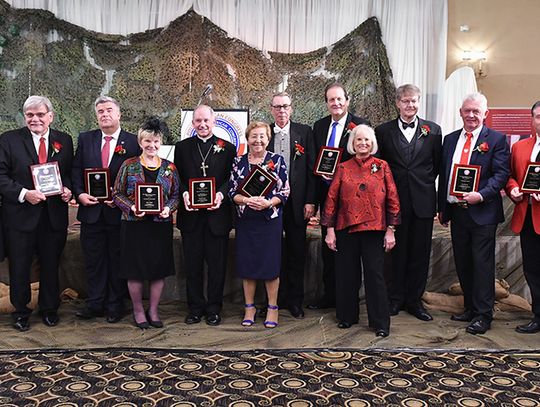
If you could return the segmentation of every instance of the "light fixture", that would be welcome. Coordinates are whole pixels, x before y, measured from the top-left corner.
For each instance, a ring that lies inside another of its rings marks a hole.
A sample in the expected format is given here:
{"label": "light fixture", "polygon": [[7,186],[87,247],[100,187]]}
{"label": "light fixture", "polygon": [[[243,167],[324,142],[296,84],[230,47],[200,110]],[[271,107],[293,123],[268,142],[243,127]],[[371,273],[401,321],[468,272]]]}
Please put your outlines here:
{"label": "light fixture", "polygon": [[485,62],[487,58],[486,51],[482,51],[464,50],[461,55],[461,59],[468,65],[472,67],[475,73],[476,77],[481,78],[488,76],[485,71]]}

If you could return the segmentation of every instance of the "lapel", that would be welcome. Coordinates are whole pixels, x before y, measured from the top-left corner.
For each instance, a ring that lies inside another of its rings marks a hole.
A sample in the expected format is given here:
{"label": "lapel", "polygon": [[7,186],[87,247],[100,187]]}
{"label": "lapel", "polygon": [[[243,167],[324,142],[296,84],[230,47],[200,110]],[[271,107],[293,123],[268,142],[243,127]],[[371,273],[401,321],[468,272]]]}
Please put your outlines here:
{"label": "lapel", "polygon": [[477,165],[478,161],[483,161],[482,158],[483,157],[485,153],[480,153],[477,149],[481,144],[485,142],[489,145],[489,143],[487,143],[488,129],[485,125],[484,125],[478,137],[471,153],[470,163],[473,164],[473,163]]}
{"label": "lapel", "polygon": [[[118,154],[113,151],[112,159],[111,159],[109,164],[109,168],[113,167],[119,167],[121,163],[122,159],[119,154]],[[119,146],[125,150],[126,150],[125,141],[126,143],[126,136],[123,130],[120,131],[116,145],[115,149]],[[98,162],[101,162],[101,135],[100,133],[98,138],[97,152]]]}
{"label": "lapel", "polygon": [[93,160],[99,165],[96,167],[102,167],[101,153],[101,149],[102,135],[101,130],[97,129],[99,130],[95,130],[91,141],[91,149],[90,153]]}
{"label": "lapel", "polygon": [[447,183],[450,183],[450,175],[452,164],[452,160],[461,131],[462,130],[457,130],[457,131],[446,136],[447,139],[448,137],[448,155],[446,158],[447,162],[445,172],[446,170],[446,175]]}
{"label": "lapel", "polygon": [[347,144],[349,136],[348,126],[349,124],[352,120],[352,115],[349,113],[347,113],[347,118],[345,122],[344,128],[341,135],[339,146],[339,148],[343,148],[344,151],[347,151]]}
{"label": "lapel", "polygon": [[421,128],[425,123],[423,120],[418,117],[418,124],[415,131],[416,143],[411,160],[411,162],[415,162],[414,161],[422,149],[425,143],[425,139],[429,135],[423,136],[421,132]]}
{"label": "lapel", "polygon": [[23,130],[22,139],[23,146],[24,146],[31,158],[33,164],[38,164],[38,157],[35,146],[34,144],[32,135],[29,129],[25,127]]}
{"label": "lapel", "polygon": [[293,179],[292,178],[292,174],[294,174],[294,168],[296,164],[296,147],[295,149],[296,143],[301,145],[305,148],[305,143],[301,140],[300,135],[296,132],[296,128],[291,121],[290,124],[289,136],[290,148],[290,168],[288,172],[289,178]]}
{"label": "lapel", "polygon": [[399,157],[400,162],[401,160],[402,165],[406,165],[404,156],[403,155],[403,150],[401,147],[400,141],[399,141],[401,136],[402,138],[402,133],[400,129],[399,128],[399,118],[396,118],[391,125],[392,126],[391,131],[391,136],[390,138],[393,145],[394,149],[396,152],[396,157]]}

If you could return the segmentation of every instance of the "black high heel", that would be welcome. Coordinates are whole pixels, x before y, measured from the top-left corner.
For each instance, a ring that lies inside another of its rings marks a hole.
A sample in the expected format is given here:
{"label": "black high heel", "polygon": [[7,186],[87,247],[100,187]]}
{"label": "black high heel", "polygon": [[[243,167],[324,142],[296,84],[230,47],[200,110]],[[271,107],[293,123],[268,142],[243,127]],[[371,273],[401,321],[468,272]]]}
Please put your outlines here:
{"label": "black high heel", "polygon": [[145,314],[148,321],[149,325],[155,328],[163,328],[164,325],[162,321],[160,320],[152,320],[151,316],[150,318],[149,310],[146,310]]}
{"label": "black high heel", "polygon": [[148,322],[146,321],[138,323],[134,314],[133,317],[135,326],[143,330],[148,329],[150,326]]}

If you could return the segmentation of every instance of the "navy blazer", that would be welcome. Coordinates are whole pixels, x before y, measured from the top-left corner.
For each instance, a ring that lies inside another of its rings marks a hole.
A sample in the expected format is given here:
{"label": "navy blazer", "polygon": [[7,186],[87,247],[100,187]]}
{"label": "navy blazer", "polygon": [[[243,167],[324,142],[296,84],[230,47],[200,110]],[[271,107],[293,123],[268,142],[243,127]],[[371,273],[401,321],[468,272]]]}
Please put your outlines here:
{"label": "navy blazer", "polygon": [[[79,134],[77,149],[75,154],[72,173],[73,191],[74,196],[78,197],[81,193],[85,192],[84,173],[84,169],[91,168],[102,168],[101,156],[102,134],[100,129],[90,131]],[[117,174],[121,165],[126,159],[140,154],[141,152],[136,136],[121,129],[118,139],[116,148],[122,149],[123,153],[118,152],[114,153],[109,165],[111,187],[114,185]],[[98,221],[102,213],[107,224],[116,225],[120,225],[121,211],[117,208],[112,208],[101,202],[95,205],[87,206],[80,204],[77,215],[79,221],[91,224]]]}
{"label": "navy blazer", "polygon": [[[483,202],[468,206],[468,211],[472,219],[479,225],[487,225],[500,223],[504,221],[504,214],[501,195],[500,191],[505,187],[510,174],[509,163],[510,151],[505,135],[487,127],[483,126],[472,153],[469,164],[481,166],[481,172],[478,192],[483,196]],[[439,206],[439,212],[442,212],[442,222],[452,221],[451,207],[447,201],[448,184],[451,180],[452,160],[458,139],[461,134],[461,129],[447,135],[444,139],[438,190]],[[487,143],[489,149],[485,152],[478,152],[477,147],[483,143]]]}

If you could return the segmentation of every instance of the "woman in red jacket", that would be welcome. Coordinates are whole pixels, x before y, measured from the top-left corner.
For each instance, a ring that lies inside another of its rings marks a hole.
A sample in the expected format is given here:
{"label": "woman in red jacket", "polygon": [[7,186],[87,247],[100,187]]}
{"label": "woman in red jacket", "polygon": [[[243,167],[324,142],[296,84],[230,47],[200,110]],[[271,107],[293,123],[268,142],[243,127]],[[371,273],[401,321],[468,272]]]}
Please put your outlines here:
{"label": "woman in red jacket", "polygon": [[369,326],[375,330],[377,336],[385,337],[389,335],[390,317],[386,286],[383,273],[383,264],[384,250],[389,251],[395,246],[394,229],[400,222],[400,208],[397,190],[388,163],[371,155],[377,152],[377,143],[373,129],[366,125],[358,125],[353,129],[348,141],[347,150],[355,157],[339,165],[329,190],[321,221],[328,229],[325,241],[330,249],[336,251],[336,312],[339,328],[345,329],[358,322],[358,293],[362,280],[362,267],[364,273],[366,298]]}

